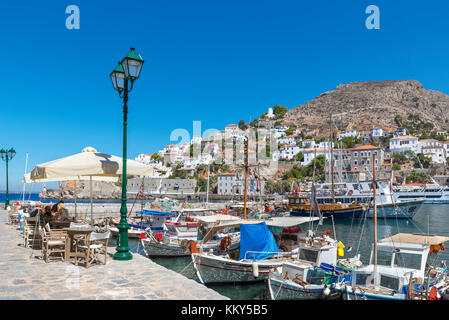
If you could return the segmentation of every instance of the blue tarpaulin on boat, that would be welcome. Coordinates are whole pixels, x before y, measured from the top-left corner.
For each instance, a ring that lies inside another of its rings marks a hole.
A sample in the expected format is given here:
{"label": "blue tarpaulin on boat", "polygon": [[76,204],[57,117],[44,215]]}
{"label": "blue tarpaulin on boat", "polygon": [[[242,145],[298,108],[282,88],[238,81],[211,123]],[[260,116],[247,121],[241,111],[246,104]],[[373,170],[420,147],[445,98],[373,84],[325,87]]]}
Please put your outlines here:
{"label": "blue tarpaulin on boat", "polygon": [[263,260],[273,256],[276,252],[280,252],[275,240],[270,230],[266,226],[265,222],[258,224],[241,224],[240,229],[240,253],[239,260],[244,259],[246,253],[246,259],[257,260]]}
{"label": "blue tarpaulin on boat", "polygon": [[144,210],[142,211],[137,211],[136,213],[140,214],[149,215],[154,215],[165,216],[170,215],[174,215],[177,213],[171,212],[166,212],[156,211]]}

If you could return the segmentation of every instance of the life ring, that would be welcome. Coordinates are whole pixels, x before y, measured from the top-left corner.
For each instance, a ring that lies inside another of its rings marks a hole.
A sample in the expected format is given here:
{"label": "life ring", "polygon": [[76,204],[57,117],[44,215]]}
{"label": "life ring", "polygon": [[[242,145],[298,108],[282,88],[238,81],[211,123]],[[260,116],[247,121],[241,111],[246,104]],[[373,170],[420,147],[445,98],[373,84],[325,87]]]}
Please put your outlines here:
{"label": "life ring", "polygon": [[350,196],[354,194],[353,193],[354,191],[352,189],[348,191],[348,195]]}
{"label": "life ring", "polygon": [[225,251],[229,249],[231,245],[232,239],[231,241],[231,237],[228,236],[224,238],[220,241],[220,246],[219,244],[220,250]]}
{"label": "life ring", "polygon": [[330,236],[331,235],[331,231],[330,230],[326,230],[322,232],[318,232],[318,234],[325,234],[326,236]]}
{"label": "life ring", "polygon": [[158,242],[160,242],[163,238],[162,234],[158,233],[155,235],[155,240]]}
{"label": "life ring", "polygon": [[189,222],[193,222],[194,220],[194,218],[190,216],[187,216],[185,220]]}

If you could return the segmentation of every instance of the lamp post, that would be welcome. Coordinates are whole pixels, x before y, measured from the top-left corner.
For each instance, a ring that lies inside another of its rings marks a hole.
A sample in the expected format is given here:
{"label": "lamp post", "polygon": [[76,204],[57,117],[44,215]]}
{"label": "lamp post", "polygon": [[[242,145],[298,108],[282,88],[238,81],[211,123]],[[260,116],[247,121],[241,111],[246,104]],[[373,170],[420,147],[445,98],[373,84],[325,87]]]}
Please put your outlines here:
{"label": "lamp post", "polygon": [[129,92],[132,90],[134,81],[138,79],[144,62],[140,54],[136,53],[134,48],[131,48],[131,50],[127,55],[117,66],[111,73],[110,75],[114,89],[118,91],[119,95],[123,100],[123,134],[122,185],[121,207],[120,211],[121,217],[120,221],[117,227],[119,231],[117,250],[113,257],[116,260],[132,260],[132,255],[129,251],[128,242],[128,232],[129,226],[127,222],[127,208],[126,204],[127,200],[127,194],[126,190],[127,186],[127,175],[126,171],[127,165],[127,119],[128,109],[127,105]]}
{"label": "lamp post", "polygon": [[9,161],[14,157],[16,153],[14,149],[12,147],[11,149],[6,151],[7,150],[1,149],[0,151],[0,155],[1,159],[6,161],[6,193],[5,208],[6,210],[9,205],[9,195],[8,176],[8,161]]}

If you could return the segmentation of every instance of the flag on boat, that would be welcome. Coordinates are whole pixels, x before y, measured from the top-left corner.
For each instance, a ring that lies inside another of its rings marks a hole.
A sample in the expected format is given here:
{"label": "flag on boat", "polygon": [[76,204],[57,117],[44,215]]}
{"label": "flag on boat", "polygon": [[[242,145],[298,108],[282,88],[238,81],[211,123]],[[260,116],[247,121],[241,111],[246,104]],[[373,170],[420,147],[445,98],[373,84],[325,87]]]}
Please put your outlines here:
{"label": "flag on boat", "polygon": [[358,189],[359,193],[362,193],[362,188],[360,183],[358,183]]}
{"label": "flag on boat", "polygon": [[318,216],[320,218],[319,223],[319,225],[322,225],[323,220],[322,217],[316,197],[316,190],[314,182],[312,185],[311,205],[312,208],[314,213],[314,216]]}

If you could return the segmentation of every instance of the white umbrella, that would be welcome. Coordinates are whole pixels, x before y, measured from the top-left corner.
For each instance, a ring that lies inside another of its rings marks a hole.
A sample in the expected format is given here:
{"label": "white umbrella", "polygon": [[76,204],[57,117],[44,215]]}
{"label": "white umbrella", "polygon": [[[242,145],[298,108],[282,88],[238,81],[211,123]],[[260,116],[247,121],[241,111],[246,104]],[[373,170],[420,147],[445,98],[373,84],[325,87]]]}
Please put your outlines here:
{"label": "white umbrella", "polygon": [[[24,177],[24,181],[37,182],[79,180],[90,180],[91,216],[91,221],[93,222],[92,180],[107,181],[118,181],[117,177],[122,175],[122,158],[104,153],[97,152],[94,148],[89,147],[84,149],[81,153],[76,154],[37,165],[31,172],[29,178],[26,173]],[[143,164],[133,160],[127,159],[127,176],[139,175],[144,176],[154,176],[154,168]]]}

